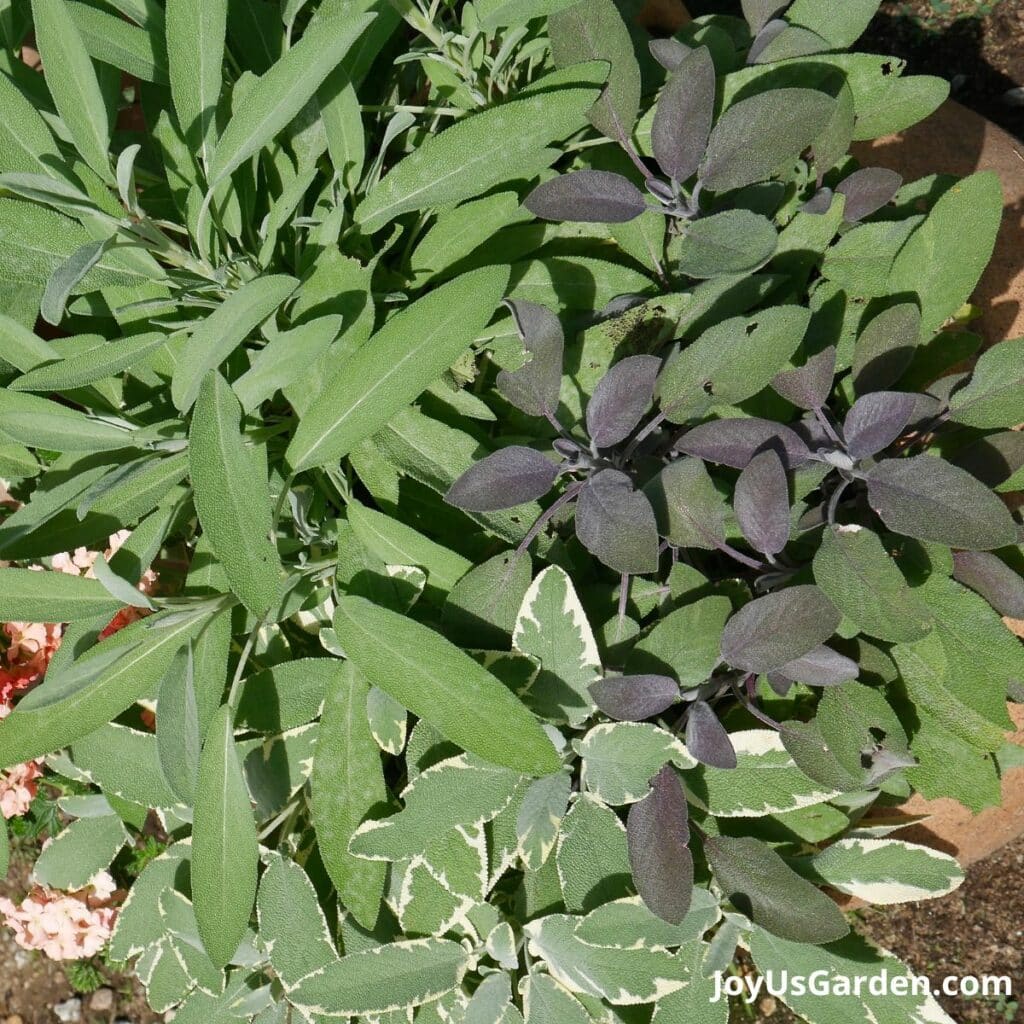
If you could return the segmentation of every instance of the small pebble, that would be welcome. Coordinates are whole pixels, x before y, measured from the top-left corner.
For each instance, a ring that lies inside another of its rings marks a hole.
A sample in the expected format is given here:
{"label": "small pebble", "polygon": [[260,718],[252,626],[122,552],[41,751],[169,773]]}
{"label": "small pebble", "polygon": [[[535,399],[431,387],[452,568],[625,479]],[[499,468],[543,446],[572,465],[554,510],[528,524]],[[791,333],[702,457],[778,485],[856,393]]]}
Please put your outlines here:
{"label": "small pebble", "polygon": [[1001,96],[1001,101],[1005,106],[1018,107],[1024,106],[1024,85],[1009,89]]}
{"label": "small pebble", "polygon": [[97,1012],[107,1012],[112,1008],[114,1001],[114,992],[109,988],[104,987],[99,989],[91,995],[89,1005],[91,1010]]}
{"label": "small pebble", "polygon": [[82,1016],[82,1001],[78,998],[72,998],[58,1004],[53,1007],[54,1014],[62,1024],[73,1024],[80,1021]]}
{"label": "small pebble", "polygon": [[5,1018],[3,1024],[24,1024],[23,1018],[18,1014],[14,1014]]}

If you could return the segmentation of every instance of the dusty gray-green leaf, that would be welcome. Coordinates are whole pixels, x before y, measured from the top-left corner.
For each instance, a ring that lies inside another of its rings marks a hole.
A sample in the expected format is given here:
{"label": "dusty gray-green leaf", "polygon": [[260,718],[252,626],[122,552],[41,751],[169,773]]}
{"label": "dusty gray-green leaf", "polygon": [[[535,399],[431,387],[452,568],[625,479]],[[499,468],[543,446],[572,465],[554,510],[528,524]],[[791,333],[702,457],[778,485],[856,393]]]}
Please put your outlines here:
{"label": "dusty gray-green leaf", "polygon": [[87,242],[77,249],[52,272],[46,284],[40,305],[40,314],[43,320],[52,325],[59,325],[64,317],[66,306],[71,294],[86,276],[100,261],[108,246],[108,239]]}
{"label": "dusty gray-green leaf", "polygon": [[[535,174],[551,161],[542,155],[549,144],[567,137],[584,126],[586,113],[597,95],[607,70],[599,64],[557,73],[533,84],[539,92],[466,117],[437,135],[428,137],[415,151],[398,163],[356,208],[356,220],[367,234],[378,230],[403,213],[413,210],[445,206],[475,197],[504,182]],[[566,87],[551,92],[544,84],[554,85],[557,80]]]}
{"label": "dusty gray-green leaf", "polygon": [[793,941],[820,944],[837,940],[849,933],[849,926],[836,904],[821,891],[794,872],[774,850],[756,838],[718,836],[704,839],[704,852],[715,878],[726,897],[736,908],[773,934]]}
{"label": "dusty gray-green leaf", "polygon": [[[462,748],[497,764],[540,776],[559,770],[560,760],[535,716],[493,675],[433,630],[394,612],[375,606],[359,596],[341,598],[334,619],[335,631],[348,656],[373,686],[378,686]],[[504,724],[499,732],[492,727],[497,720]]]}
{"label": "dusty gray-green leaf", "polygon": [[234,741],[232,707],[224,705],[211,722],[201,755],[194,811],[191,879],[196,918],[204,947],[213,962],[222,967],[232,959],[248,928],[257,886],[258,846],[255,821]]}
{"label": "dusty gray-green leaf", "polygon": [[[7,385],[15,391],[56,391],[80,387],[114,376],[144,360],[150,354],[167,343],[167,335],[155,331],[126,337],[95,346],[81,353],[34,367]],[[55,351],[50,358],[55,360]]]}
{"label": "dusty gray-green leaf", "polygon": [[45,68],[46,81],[55,105],[76,146],[87,164],[107,183],[115,184],[110,164],[110,126],[108,112],[92,62],[67,4],[60,0],[31,0],[36,45]]}
{"label": "dusty gray-green leaf", "polygon": [[835,100],[824,93],[805,88],[779,88],[755,95],[732,104],[719,119],[713,130],[699,171],[700,179],[706,187],[718,191],[734,189],[766,180],[785,168],[827,128],[835,109]]}
{"label": "dusty gray-green leaf", "polygon": [[576,799],[562,823],[556,848],[555,861],[561,893],[566,907],[573,912],[589,911],[610,900],[618,899],[631,894],[632,889],[625,828],[611,808],[590,794],[582,794]]}
{"label": "dusty gray-green leaf", "polygon": [[172,382],[171,392],[176,408],[185,413],[195,401],[207,372],[219,366],[251,332],[278,309],[298,286],[297,280],[286,274],[255,278],[234,292],[193,330],[177,362]]}
{"label": "dusty gray-green leaf", "polygon": [[729,210],[696,220],[688,226],[676,251],[679,271],[693,278],[709,278],[752,271],[767,262],[773,255],[778,244],[778,235],[772,223],[765,216],[746,210]]}
{"label": "dusty gray-green leaf", "polygon": [[366,816],[385,803],[387,797],[379,751],[368,726],[365,708],[369,687],[352,665],[343,665],[331,672],[320,725],[311,781],[311,809],[321,857],[342,902],[364,928],[372,928],[376,921],[385,880],[385,865],[355,857],[349,851],[349,841]]}
{"label": "dusty gray-green leaf", "polygon": [[395,413],[410,403],[448,368],[485,327],[502,298],[510,276],[505,267],[488,267],[462,276],[435,289],[393,316],[367,343],[339,363],[333,376],[300,422],[285,456],[295,472],[338,460],[362,440],[382,428]]}
{"label": "dusty gray-green leaf", "polygon": [[886,552],[880,538],[874,532],[858,526],[841,526],[836,528],[826,527],[813,562],[815,581],[840,611],[865,633],[892,642],[910,641],[924,636],[932,626],[930,613],[913,593],[899,569]]}
{"label": "dusty gray-green leaf", "polygon": [[347,14],[322,19],[278,60],[244,96],[217,142],[209,172],[211,188],[229,175],[246,160],[267,144],[293,120],[313,95],[333,68],[337,66],[375,18],[374,14],[355,16]]}
{"label": "dusty gray-green leaf", "polygon": [[216,139],[215,119],[222,83],[228,1],[224,0],[166,0],[166,42],[171,92],[179,125],[193,151],[198,155],[203,166],[209,171]]}
{"label": "dusty gray-green leaf", "polygon": [[337,660],[332,658],[302,658],[281,663],[253,674],[244,679],[237,704],[236,723],[238,727],[269,733],[279,733],[303,726],[314,720],[319,714],[328,689],[336,675],[339,666]]}
{"label": "dusty gray-green leaf", "polygon": [[241,409],[228,384],[216,371],[210,371],[202,385],[194,412],[190,434],[189,458],[196,508],[201,525],[236,594],[255,615],[264,615],[280,596],[282,564],[272,534],[272,514],[268,484],[251,451],[247,449],[239,425]]}
{"label": "dusty gray-green leaf", "polygon": [[22,442],[29,446],[65,452],[92,452],[132,447],[135,443],[132,431],[90,416],[80,411],[39,396],[5,390],[0,396],[0,429],[8,438]]}
{"label": "dusty gray-green leaf", "polygon": [[169,620],[167,616],[152,617],[134,625],[89,651],[58,675],[53,675],[29,695],[34,699],[27,705],[24,698],[14,713],[7,719],[0,740],[0,761],[4,767],[27,761],[60,748],[112,721],[162,678],[175,652],[200,630],[208,613],[207,609]]}
{"label": "dusty gray-green leaf", "polygon": [[[927,339],[968,300],[992,254],[1002,214],[1003,201],[999,177],[992,171],[982,171],[960,180],[935,203],[924,222],[913,232],[896,257],[889,277],[887,293],[915,292],[921,299],[922,335]],[[952,246],[957,252],[957,260],[947,258]]]}
{"label": "dusty gray-green leaf", "polygon": [[614,0],[585,0],[549,16],[548,27],[553,59],[558,67],[563,68],[582,61],[597,60],[608,61],[611,66],[608,83],[600,99],[591,107],[588,117],[598,130],[615,141],[630,138],[639,112],[641,95],[641,76],[628,29]]}
{"label": "dusty gray-green leaf", "polygon": [[201,745],[200,727],[194,680],[194,662],[191,646],[180,649],[174,657],[160,685],[157,697],[159,714],[156,729],[157,745],[161,767],[167,782],[182,802],[190,805],[194,798],[199,768]]}
{"label": "dusty gray-green leaf", "polygon": [[1019,424],[1024,416],[1024,337],[996,344],[981,355],[966,386],[953,393],[950,400],[951,420],[970,426],[980,428],[1013,427]]}
{"label": "dusty gray-green leaf", "polygon": [[44,572],[15,568],[1,568],[0,573],[0,617],[5,621],[68,622],[93,619],[105,615],[113,615],[122,605],[98,581],[57,572]]}

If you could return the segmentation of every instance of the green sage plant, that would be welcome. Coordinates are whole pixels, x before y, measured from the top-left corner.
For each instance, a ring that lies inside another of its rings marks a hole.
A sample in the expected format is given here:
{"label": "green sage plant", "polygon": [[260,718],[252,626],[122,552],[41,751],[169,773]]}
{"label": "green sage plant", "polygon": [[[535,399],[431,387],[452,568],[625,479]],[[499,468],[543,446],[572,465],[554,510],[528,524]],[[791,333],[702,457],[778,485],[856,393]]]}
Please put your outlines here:
{"label": "green sage plant", "polygon": [[[0,4],[1,474],[12,483],[0,535],[0,619],[62,625],[44,677],[14,688],[15,709],[0,725],[0,764],[45,760],[44,791],[60,796],[34,876],[52,889],[83,891],[105,870],[126,887],[106,956],[133,963],[154,1011],[176,1010],[179,1024],[238,1021],[465,1024],[726,1024],[715,981],[744,949],[757,970],[873,978],[909,969],[858,935],[826,889],[882,905],[943,896],[963,880],[951,856],[896,837],[904,798],[951,796],[975,811],[999,803],[1001,773],[1021,759],[1005,741],[1008,699],[1022,698],[1024,655],[1000,615],[1024,617],[1018,522],[1003,498],[1021,485],[1024,340],[1006,341],[979,355],[969,299],[995,244],[1002,198],[993,174],[909,181],[849,157],[850,145],[908,128],[942,103],[947,87],[888,58],[849,52],[878,0],[743,0],[744,17],[700,17],[669,39],[640,31],[633,0],[16,0]],[[844,999],[787,993],[792,1010],[814,1023],[947,1021],[933,998],[910,991]],[[31,41],[43,74],[21,60]]]}

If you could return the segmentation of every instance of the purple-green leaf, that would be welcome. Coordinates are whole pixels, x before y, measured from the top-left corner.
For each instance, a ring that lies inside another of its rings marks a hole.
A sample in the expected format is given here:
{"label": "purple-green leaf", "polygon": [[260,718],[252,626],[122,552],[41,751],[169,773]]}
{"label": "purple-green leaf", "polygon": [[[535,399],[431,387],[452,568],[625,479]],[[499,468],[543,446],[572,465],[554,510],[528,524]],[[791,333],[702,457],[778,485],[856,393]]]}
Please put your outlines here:
{"label": "purple-green leaf", "polygon": [[603,563],[619,573],[640,574],[656,571],[658,564],[658,532],[653,509],[643,493],[635,491],[629,476],[616,470],[606,469],[593,476],[580,493],[577,503],[575,522],[576,534],[582,544]]}
{"label": "purple-green leaf", "polygon": [[754,456],[738,477],[734,495],[734,510],[741,530],[748,541],[757,551],[774,556],[782,551],[790,537],[790,507],[789,484],[785,469],[777,453],[769,449]]}
{"label": "purple-green leaf", "polygon": [[912,361],[920,339],[921,327],[920,309],[913,303],[901,303],[886,310],[874,317],[861,332],[855,346],[852,370],[855,390],[859,396],[888,388],[900,378]]}
{"label": "purple-green leaf", "polygon": [[497,374],[496,385],[497,389],[512,405],[532,416],[553,415],[558,406],[563,364],[564,334],[558,317],[546,307],[528,301],[507,299],[505,303],[511,312],[524,347],[530,358],[522,367],[513,371],[502,370]]}
{"label": "purple-green leaf", "polygon": [[726,191],[767,180],[790,164],[827,129],[835,111],[836,101],[825,93],[805,88],[778,88],[740,100],[726,110],[713,129],[699,173],[703,185],[715,191]]}
{"label": "purple-green leaf", "polygon": [[687,717],[685,736],[685,745],[692,756],[702,763],[719,769],[734,769],[737,765],[737,757],[728,733],[713,710],[705,701],[698,700],[693,703]]}
{"label": "purple-green leaf", "polygon": [[495,452],[473,465],[455,481],[445,495],[446,503],[468,511],[485,512],[513,507],[543,496],[551,488],[557,476],[557,466],[542,454],[531,448],[515,445]]}
{"label": "purple-green leaf", "polygon": [[550,221],[565,221],[615,223],[628,222],[641,215],[646,210],[646,201],[642,192],[626,178],[616,173],[597,170],[579,170],[550,179],[535,188],[525,201],[526,208],[537,216]]}
{"label": "purple-green leaf", "polygon": [[609,717],[619,721],[643,721],[663,712],[679,698],[679,687],[676,681],[668,676],[653,674],[644,674],[604,678],[592,684],[588,689],[597,707]]}
{"label": "purple-green leaf", "polygon": [[704,851],[710,867],[724,895],[737,909],[763,928],[782,938],[797,942],[820,944],[837,940],[849,933],[849,926],[835,902],[788,866],[781,856],[764,843],[751,837],[715,836],[704,840]]}
{"label": "purple-green leaf", "polygon": [[716,74],[709,50],[702,46],[685,54],[673,70],[658,100],[651,130],[651,143],[654,154],[663,171],[677,182],[684,182],[696,172],[706,148],[713,121],[716,91]]}
{"label": "purple-green leaf", "polygon": [[824,406],[832,389],[836,365],[836,347],[829,346],[820,352],[808,358],[803,366],[795,369],[782,371],[773,378],[772,387],[779,395],[799,408],[806,410],[812,410]]}
{"label": "purple-green leaf", "polygon": [[856,401],[847,415],[843,429],[843,436],[850,455],[857,459],[865,458],[876,454],[886,448],[901,435],[913,416],[917,405],[917,396],[906,392],[876,391],[863,396]]}
{"label": "purple-green leaf", "polygon": [[740,469],[744,468],[757,453],[764,450],[774,450],[788,469],[795,468],[807,461],[809,450],[804,441],[790,427],[757,417],[714,420],[700,425],[687,432],[675,445],[676,450],[713,462]]}
{"label": "purple-green leaf", "polygon": [[990,550],[1017,543],[1017,525],[1001,500],[971,474],[935,456],[921,455],[911,458],[885,460],[872,467],[866,476],[869,503],[890,530],[921,540],[928,540],[967,550]]}
{"label": "purple-green leaf", "polygon": [[982,596],[1000,614],[1016,619],[1024,619],[1024,579],[1000,558],[988,552],[972,551],[959,551],[954,553],[954,578]]}
{"label": "purple-green leaf", "polygon": [[857,679],[860,671],[856,662],[824,645],[820,645],[802,656],[787,663],[778,669],[777,673],[789,680],[815,686],[831,686]]}
{"label": "purple-green leaf", "polygon": [[878,211],[893,199],[902,184],[902,176],[894,171],[880,167],[860,169],[852,173],[836,186],[836,192],[845,196],[844,219],[850,223],[856,223]]}
{"label": "purple-green leaf", "polygon": [[661,360],[648,354],[623,358],[611,368],[597,384],[586,410],[587,429],[591,439],[598,448],[611,447],[624,440],[632,433],[651,404],[656,380],[661,367]]}
{"label": "purple-green leaf", "polygon": [[672,924],[679,924],[689,910],[693,886],[693,860],[688,847],[689,833],[687,803],[680,781],[672,765],[667,763],[650,782],[651,789],[647,796],[631,806],[627,820],[627,841],[631,871],[638,893],[652,913]]}
{"label": "purple-green leaf", "polygon": [[842,620],[840,614],[822,591],[814,585],[797,585],[756,599],[743,606],[726,624],[721,640],[721,652],[723,659],[735,668],[756,673],[771,672],[807,654],[832,636]]}

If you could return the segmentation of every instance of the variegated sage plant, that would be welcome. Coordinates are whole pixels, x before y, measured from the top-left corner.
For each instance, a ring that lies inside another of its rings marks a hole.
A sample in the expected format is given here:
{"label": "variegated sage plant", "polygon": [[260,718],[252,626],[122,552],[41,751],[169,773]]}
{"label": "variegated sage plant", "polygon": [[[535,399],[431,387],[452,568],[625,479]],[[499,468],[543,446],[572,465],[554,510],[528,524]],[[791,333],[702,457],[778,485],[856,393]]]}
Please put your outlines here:
{"label": "variegated sage plant", "polygon": [[[1024,617],[1019,524],[1004,498],[1023,481],[1024,339],[979,349],[968,301],[994,246],[1002,200],[993,174],[909,181],[849,157],[850,147],[926,118],[947,95],[941,79],[903,75],[899,60],[848,52],[878,0],[743,0],[744,17],[702,16],[668,39],[641,30],[636,0],[10,0],[0,3],[0,332],[1,618],[13,626],[53,623],[46,671],[12,678],[0,727],[0,764],[45,771],[28,819],[54,836],[33,869],[40,886],[83,893],[106,871],[121,888],[107,959],[132,962],[155,1011],[177,1010],[177,1023],[726,1024],[714,977],[745,951],[742,970],[904,976],[908,968],[852,931],[835,893],[883,904],[943,896],[963,879],[951,856],[894,837],[906,796],[952,796],[973,810],[999,803],[1001,773],[1021,758],[1004,740],[1008,699],[1024,698],[1024,655],[1000,615]],[[934,1000],[917,994],[829,998],[792,992],[789,1005],[810,1022],[945,1022]]]}

